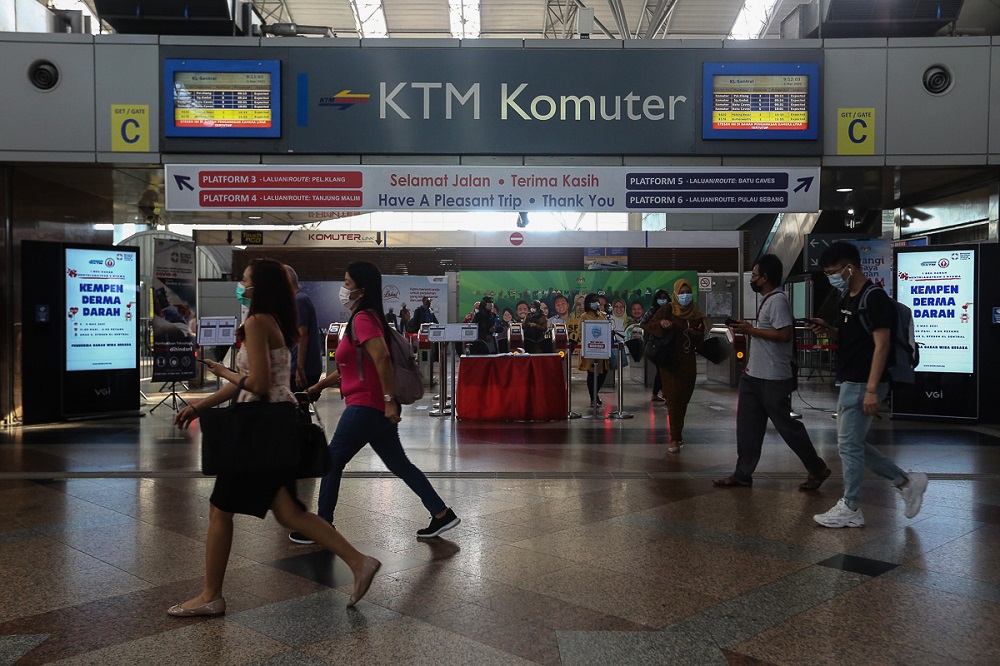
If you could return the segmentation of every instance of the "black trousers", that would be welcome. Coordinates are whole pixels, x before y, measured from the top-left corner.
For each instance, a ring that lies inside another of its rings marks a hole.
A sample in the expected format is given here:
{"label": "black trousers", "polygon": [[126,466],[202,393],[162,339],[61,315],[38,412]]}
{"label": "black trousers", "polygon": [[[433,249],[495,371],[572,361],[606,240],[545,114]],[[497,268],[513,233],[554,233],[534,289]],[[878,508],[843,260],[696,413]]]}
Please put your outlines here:
{"label": "black trousers", "polygon": [[737,446],[738,458],[734,475],[740,481],[750,481],[761,457],[763,442],[769,419],[790,449],[797,455],[809,473],[818,474],[826,467],[825,462],[819,457],[803,423],[791,417],[791,394],[794,380],[770,380],[755,378],[745,374],[741,378],[739,387],[737,417]]}

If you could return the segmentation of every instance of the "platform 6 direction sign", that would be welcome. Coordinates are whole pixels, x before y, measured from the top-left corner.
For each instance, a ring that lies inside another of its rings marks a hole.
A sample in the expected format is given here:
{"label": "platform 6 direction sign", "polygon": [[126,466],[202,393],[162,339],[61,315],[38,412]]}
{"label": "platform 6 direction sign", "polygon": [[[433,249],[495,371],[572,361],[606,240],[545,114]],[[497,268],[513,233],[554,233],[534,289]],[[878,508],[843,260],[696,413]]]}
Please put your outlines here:
{"label": "platform 6 direction sign", "polygon": [[360,166],[356,167],[204,165],[166,165],[167,211],[231,210],[236,211],[291,210],[516,211],[563,211],[596,212],[663,211],[713,212],[746,210],[757,212],[815,212],[819,205],[819,168],[668,169],[621,167],[568,167]]}

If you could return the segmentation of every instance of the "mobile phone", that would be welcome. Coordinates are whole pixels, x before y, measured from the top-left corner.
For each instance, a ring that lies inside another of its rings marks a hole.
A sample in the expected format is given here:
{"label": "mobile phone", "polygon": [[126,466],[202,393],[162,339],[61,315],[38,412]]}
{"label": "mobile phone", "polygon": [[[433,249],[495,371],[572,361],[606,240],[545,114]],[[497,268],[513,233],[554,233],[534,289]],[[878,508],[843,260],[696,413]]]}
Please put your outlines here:
{"label": "mobile phone", "polygon": [[808,327],[812,325],[812,322],[808,319],[795,319],[794,322],[795,326],[804,327]]}
{"label": "mobile phone", "polygon": [[200,358],[195,359],[200,363],[208,365],[208,362]]}
{"label": "mobile phone", "polygon": [[726,326],[731,326],[735,325],[739,323],[738,321],[730,317],[727,317],[725,321]]}

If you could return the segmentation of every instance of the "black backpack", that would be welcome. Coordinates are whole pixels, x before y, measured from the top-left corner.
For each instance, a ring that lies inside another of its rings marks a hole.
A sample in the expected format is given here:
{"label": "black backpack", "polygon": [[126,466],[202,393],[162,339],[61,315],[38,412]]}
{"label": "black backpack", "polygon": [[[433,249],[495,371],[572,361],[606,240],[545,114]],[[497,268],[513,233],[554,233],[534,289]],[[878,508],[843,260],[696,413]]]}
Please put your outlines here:
{"label": "black backpack", "polygon": [[[915,382],[915,369],[919,364],[919,345],[915,339],[915,330],[913,317],[911,309],[890,296],[889,299],[895,307],[896,317],[896,323],[891,335],[891,345],[889,358],[887,363],[890,377],[893,383],[902,383],[911,384]],[[876,290],[885,292],[882,287],[874,284],[861,294],[858,306],[858,312],[859,320],[866,332],[871,333],[873,329],[871,322],[867,314],[867,304],[870,293]]]}

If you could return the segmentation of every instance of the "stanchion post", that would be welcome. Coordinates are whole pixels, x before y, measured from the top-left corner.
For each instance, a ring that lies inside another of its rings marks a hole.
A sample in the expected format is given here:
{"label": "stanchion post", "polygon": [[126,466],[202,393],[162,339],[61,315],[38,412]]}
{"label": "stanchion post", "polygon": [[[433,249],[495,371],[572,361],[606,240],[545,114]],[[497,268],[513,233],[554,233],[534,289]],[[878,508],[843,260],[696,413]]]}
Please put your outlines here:
{"label": "stanchion post", "polygon": [[619,344],[617,347],[618,360],[617,375],[617,401],[618,399],[617,411],[609,413],[608,418],[615,419],[626,419],[633,418],[633,413],[625,412],[623,408],[624,392],[623,344]]}
{"label": "stanchion post", "polygon": [[457,389],[456,385],[457,373],[457,357],[458,355],[457,350],[451,354],[451,375],[450,394],[452,397],[452,403],[450,411],[452,420],[457,419]]}
{"label": "stanchion post", "polygon": [[429,412],[430,416],[440,417],[451,416],[453,410],[449,405],[448,389],[446,381],[447,379],[447,342],[438,342],[439,357],[438,361],[439,369],[439,399],[438,408]]}
{"label": "stanchion post", "polygon": [[567,345],[566,364],[566,374],[567,396],[567,403],[568,411],[567,418],[572,419],[581,418],[581,414],[572,410],[572,384],[571,380],[572,368],[572,345]]}

